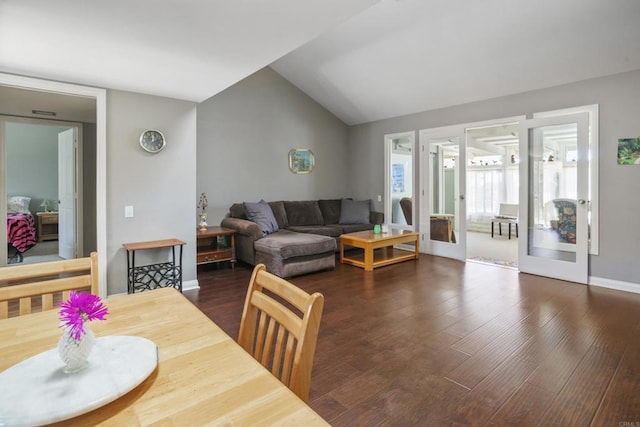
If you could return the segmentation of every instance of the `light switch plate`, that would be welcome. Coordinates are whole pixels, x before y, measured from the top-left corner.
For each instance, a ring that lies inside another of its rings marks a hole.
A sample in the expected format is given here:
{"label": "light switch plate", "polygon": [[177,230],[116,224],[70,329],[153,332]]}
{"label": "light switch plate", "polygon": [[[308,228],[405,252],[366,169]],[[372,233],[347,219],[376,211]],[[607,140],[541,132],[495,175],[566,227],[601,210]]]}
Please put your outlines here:
{"label": "light switch plate", "polygon": [[131,205],[127,206],[125,206],[125,218],[133,218],[134,216],[134,207]]}

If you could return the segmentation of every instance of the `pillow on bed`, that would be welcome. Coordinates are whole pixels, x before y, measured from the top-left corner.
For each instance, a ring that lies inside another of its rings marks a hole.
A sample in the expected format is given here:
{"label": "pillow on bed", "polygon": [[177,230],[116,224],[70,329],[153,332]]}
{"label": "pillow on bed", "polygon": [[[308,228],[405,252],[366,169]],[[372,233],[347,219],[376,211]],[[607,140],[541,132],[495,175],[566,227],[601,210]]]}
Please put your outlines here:
{"label": "pillow on bed", "polygon": [[8,198],[7,207],[7,213],[26,213],[30,212],[29,210],[29,206],[31,199],[30,197],[20,196],[12,196]]}

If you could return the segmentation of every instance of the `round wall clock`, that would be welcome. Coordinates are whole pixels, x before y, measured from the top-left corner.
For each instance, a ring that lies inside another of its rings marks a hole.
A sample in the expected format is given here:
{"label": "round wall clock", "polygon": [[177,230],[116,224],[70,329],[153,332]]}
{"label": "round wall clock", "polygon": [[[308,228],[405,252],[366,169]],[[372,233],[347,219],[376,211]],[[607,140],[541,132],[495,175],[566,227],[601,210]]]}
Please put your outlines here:
{"label": "round wall clock", "polygon": [[150,153],[157,153],[163,149],[166,145],[166,141],[164,135],[159,130],[149,129],[142,132],[139,141],[141,147],[146,151]]}

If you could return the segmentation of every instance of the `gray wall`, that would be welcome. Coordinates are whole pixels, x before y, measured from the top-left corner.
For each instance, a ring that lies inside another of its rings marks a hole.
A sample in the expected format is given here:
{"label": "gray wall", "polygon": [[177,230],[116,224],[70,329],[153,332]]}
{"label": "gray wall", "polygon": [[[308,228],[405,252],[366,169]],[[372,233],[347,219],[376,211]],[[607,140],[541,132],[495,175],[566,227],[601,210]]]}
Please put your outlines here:
{"label": "gray wall", "polygon": [[[107,236],[108,294],[125,293],[127,280],[124,243],[172,238],[177,238],[186,242],[183,263],[184,268],[183,281],[196,280],[195,257],[196,209],[196,103],[120,91],[109,90],[107,96]],[[142,150],[138,142],[142,130],[155,127],[163,132],[167,140],[167,147],[158,154],[150,154]],[[136,254],[137,265],[168,260],[169,250],[142,251]],[[124,218],[125,205],[134,205],[135,218]]]}
{"label": "gray wall", "polygon": [[58,134],[69,127],[63,127],[26,123],[6,122],[7,174],[7,196],[14,196],[18,195],[31,197],[30,211],[34,213],[45,209],[40,206],[44,199],[57,200],[58,196]]}
{"label": "gray wall", "polygon": [[354,196],[359,198],[370,197],[374,194],[382,194],[384,186],[383,165],[384,160],[383,141],[385,134],[470,122],[480,121],[525,114],[529,117],[536,112],[593,104],[599,104],[600,123],[599,155],[600,236],[600,255],[590,257],[590,276],[635,283],[640,283],[640,264],[637,257],[640,252],[640,227],[636,226],[640,212],[640,202],[636,188],[640,180],[640,167],[630,166],[617,166],[617,138],[640,136],[640,70],[631,72],[595,79],[478,102],[368,123],[351,127],[349,139],[350,180],[353,184]]}
{"label": "gray wall", "polygon": [[[347,141],[348,129],[346,125],[270,68],[265,68],[199,105],[197,115],[197,193],[206,192],[209,200],[208,225],[218,225],[232,203],[245,201],[304,200],[351,196],[348,174]],[[297,175],[290,172],[288,166],[288,151],[293,148],[309,148],[315,153],[316,167],[310,174]]]}

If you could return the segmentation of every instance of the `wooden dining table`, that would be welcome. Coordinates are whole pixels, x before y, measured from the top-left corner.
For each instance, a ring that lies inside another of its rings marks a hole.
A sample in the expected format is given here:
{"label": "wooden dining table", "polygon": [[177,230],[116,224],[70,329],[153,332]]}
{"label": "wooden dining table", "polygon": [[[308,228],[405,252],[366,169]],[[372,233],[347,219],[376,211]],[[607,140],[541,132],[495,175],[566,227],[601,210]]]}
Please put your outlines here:
{"label": "wooden dining table", "polygon": [[[106,320],[93,322],[89,324],[97,338],[113,335],[143,337],[155,343],[158,349],[158,365],[151,375],[131,391],[104,406],[62,422],[65,425],[185,425],[329,425],[324,420],[243,349],[218,326],[174,288],[165,288],[128,295],[115,296],[105,299],[109,312]],[[55,347],[62,332],[58,327],[58,309],[0,320],[0,372],[31,357]]]}

